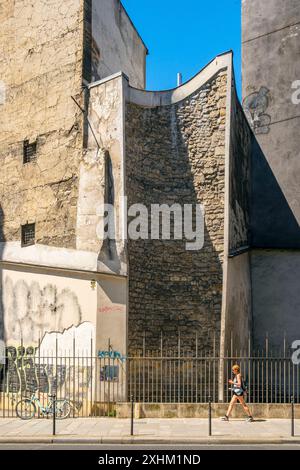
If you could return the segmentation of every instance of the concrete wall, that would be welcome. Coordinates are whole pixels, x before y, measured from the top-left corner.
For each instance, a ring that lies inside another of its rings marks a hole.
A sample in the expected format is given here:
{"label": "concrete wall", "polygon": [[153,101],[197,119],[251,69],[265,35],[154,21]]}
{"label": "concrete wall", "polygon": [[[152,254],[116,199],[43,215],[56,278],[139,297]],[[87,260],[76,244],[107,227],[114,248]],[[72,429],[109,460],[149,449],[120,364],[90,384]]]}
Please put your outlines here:
{"label": "concrete wall", "polygon": [[127,355],[127,325],[128,319],[127,306],[128,286],[127,279],[117,278],[119,279],[103,278],[98,284],[98,295],[97,324],[97,351],[110,351],[109,346],[123,357]]}
{"label": "concrete wall", "polygon": [[273,250],[254,250],[251,255],[252,284],[253,286],[252,296],[253,300],[253,324],[254,346],[262,348],[265,344],[265,333],[269,332],[269,340],[270,346],[283,348],[283,339],[286,334],[287,346],[291,346],[292,341],[300,339],[300,318],[299,314],[300,308],[299,286],[300,268],[300,255],[299,251]]}
{"label": "concrete wall", "polygon": [[[128,205],[139,203],[146,205],[149,210],[151,204],[204,204],[205,210],[204,248],[196,251],[187,251],[184,240],[147,240],[128,240],[129,278],[129,351],[142,347],[144,331],[146,335],[146,348],[158,348],[160,344],[160,332],[164,334],[164,347],[176,348],[180,330],[182,348],[193,350],[197,332],[199,341],[199,350],[212,349],[214,333],[219,342],[222,292],[222,270],[224,230],[224,200],[225,128],[228,57],[215,59],[205,71],[187,85],[166,93],[152,93],[128,91],[128,102],[126,108],[126,174]],[[220,66],[223,61],[225,70]]]}
{"label": "concrete wall", "polygon": [[299,196],[300,174],[300,161],[299,157],[300,137],[299,129],[300,123],[300,104],[292,103],[292,94],[296,91],[291,87],[294,81],[299,80],[300,74],[299,52],[300,48],[300,5],[298,0],[273,0],[263,2],[259,0],[244,0],[243,5],[243,105],[265,157],[256,163],[252,179],[256,182],[254,194],[254,206],[259,209],[254,211],[253,220],[255,228],[253,242],[256,247],[293,248],[300,247],[300,200]]}
{"label": "concrete wall", "polygon": [[222,323],[222,342],[221,353],[227,356],[238,351],[244,351],[248,349],[248,341],[251,336],[252,330],[252,309],[251,288],[250,255],[248,252],[229,259],[227,263],[226,303],[226,306]]}
{"label": "concrete wall", "polygon": [[97,81],[120,71],[124,72],[129,78],[131,85],[138,88],[145,88],[145,73],[147,49],[133,24],[119,0],[87,0],[85,4],[89,5],[90,12],[88,12],[86,17],[90,22],[90,33],[87,34],[87,53],[91,52],[90,60],[91,62],[91,81]]}
{"label": "concrete wall", "polygon": [[233,86],[231,96],[230,127],[229,170],[229,254],[233,254],[240,250],[249,247],[250,243],[250,201],[251,187],[250,183],[251,165],[252,137],[252,133],[238,99],[236,92],[235,86]]}
{"label": "concrete wall", "polygon": [[[163,418],[208,418],[208,403],[136,403],[134,410],[134,419],[152,418],[156,419]],[[256,403],[249,406],[255,419],[261,418],[270,419],[274,418],[281,419],[289,419],[291,415],[291,404],[260,404]],[[130,418],[131,414],[131,403],[116,403],[116,418]],[[212,417],[217,418],[224,417],[228,408],[228,403],[212,403]],[[245,412],[241,406],[237,405],[233,408],[232,418],[245,418]],[[299,420],[300,414],[300,405],[295,404],[295,418]],[[239,436],[236,436],[238,442]]]}
{"label": "concrete wall", "polygon": [[300,248],[300,199],[299,195],[300,175],[300,161],[299,157],[300,139],[299,129],[300,123],[300,104],[293,103],[292,96],[296,91],[292,84],[300,78],[300,4],[298,0],[272,0],[263,2],[259,0],[243,0],[243,106],[257,139],[253,141],[252,168],[251,183],[252,187],[251,218],[252,246],[263,249],[254,251],[251,258],[253,313],[254,345],[263,347],[266,331],[270,333],[270,345],[277,346],[282,345],[284,330],[290,342],[299,328],[298,314],[300,299],[297,278],[300,267],[299,251],[287,251],[265,250],[265,248]]}
{"label": "concrete wall", "polygon": [[[229,80],[228,102],[227,149],[226,180],[227,184],[226,203],[225,236],[225,253],[224,268],[221,337],[221,355],[227,356],[235,351],[245,350],[248,345],[248,339],[251,332],[252,311],[251,298],[251,283],[249,255],[248,251],[251,243],[250,224],[251,204],[251,187],[250,183],[252,142],[253,136],[236,93],[234,75]],[[220,383],[223,383],[223,372],[221,371]]]}

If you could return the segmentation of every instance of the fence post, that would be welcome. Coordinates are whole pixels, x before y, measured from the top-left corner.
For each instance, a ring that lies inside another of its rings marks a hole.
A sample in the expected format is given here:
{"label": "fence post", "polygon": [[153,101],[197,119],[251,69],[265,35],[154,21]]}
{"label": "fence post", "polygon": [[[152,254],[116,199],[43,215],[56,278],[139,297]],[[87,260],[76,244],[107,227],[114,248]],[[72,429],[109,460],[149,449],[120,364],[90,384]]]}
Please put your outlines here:
{"label": "fence post", "polygon": [[209,406],[208,411],[209,427],[209,436],[212,436],[212,398],[213,397],[209,396]]}
{"label": "fence post", "polygon": [[131,436],[135,435],[134,434],[134,398],[132,394],[131,396]]}
{"label": "fence post", "polygon": [[52,404],[53,408],[53,436],[57,435],[56,434],[56,396],[55,392],[52,396],[52,400],[53,400]]}
{"label": "fence post", "polygon": [[292,394],[291,399],[291,436],[294,437],[295,435],[294,418],[295,418],[294,407],[294,397]]}

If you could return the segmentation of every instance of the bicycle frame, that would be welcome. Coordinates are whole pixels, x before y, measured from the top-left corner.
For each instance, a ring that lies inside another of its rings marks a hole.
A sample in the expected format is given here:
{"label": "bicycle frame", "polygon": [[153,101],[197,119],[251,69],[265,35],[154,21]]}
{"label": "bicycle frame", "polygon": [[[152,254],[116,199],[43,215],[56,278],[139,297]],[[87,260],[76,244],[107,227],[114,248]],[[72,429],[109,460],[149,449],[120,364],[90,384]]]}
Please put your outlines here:
{"label": "bicycle frame", "polygon": [[47,403],[46,407],[43,406],[38,397],[37,398],[35,394],[34,393],[31,397],[30,401],[38,406],[38,407],[44,415],[47,414],[52,413],[53,411],[53,399],[50,397]]}

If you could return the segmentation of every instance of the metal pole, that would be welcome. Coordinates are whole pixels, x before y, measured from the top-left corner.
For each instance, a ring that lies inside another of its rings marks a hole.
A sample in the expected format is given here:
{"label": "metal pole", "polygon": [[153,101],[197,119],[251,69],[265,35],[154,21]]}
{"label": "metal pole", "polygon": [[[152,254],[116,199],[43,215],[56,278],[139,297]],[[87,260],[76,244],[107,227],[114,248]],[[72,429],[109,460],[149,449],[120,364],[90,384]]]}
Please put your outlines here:
{"label": "metal pole", "polygon": [[55,392],[52,396],[53,402],[52,401],[53,411],[53,436],[57,435],[56,434],[56,395]]}
{"label": "metal pole", "polygon": [[295,435],[294,419],[295,415],[294,410],[294,396],[291,396],[291,436],[294,437]]}
{"label": "metal pole", "polygon": [[134,434],[134,426],[133,428],[134,424],[134,398],[132,394],[131,397],[131,436],[135,435]]}
{"label": "metal pole", "polygon": [[209,408],[208,412],[209,411],[208,415],[209,421],[209,436],[212,436],[212,408],[211,403],[212,405],[212,399],[210,395],[209,398]]}

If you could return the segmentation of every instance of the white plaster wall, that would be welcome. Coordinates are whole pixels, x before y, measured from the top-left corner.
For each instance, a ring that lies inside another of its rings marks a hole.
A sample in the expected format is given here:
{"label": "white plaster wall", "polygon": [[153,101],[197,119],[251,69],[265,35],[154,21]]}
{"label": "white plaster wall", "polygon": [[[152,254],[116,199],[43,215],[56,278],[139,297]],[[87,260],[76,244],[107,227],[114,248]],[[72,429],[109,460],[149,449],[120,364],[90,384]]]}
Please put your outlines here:
{"label": "white plaster wall", "polygon": [[122,70],[129,78],[131,85],[138,88],[145,88],[145,59],[147,50],[140,37],[119,0],[92,0],[92,29],[93,51],[97,50],[97,54],[93,53],[93,80],[100,80]]}
{"label": "white plaster wall", "polygon": [[20,241],[16,242],[1,242],[0,245],[1,261],[22,263],[50,267],[91,271],[97,271],[97,255],[90,251],[85,251],[49,246],[48,245],[36,244],[22,248]]}
{"label": "white plaster wall", "polygon": [[127,279],[103,279],[98,284],[98,298],[97,321],[97,350],[104,351],[108,351],[108,341],[110,341],[111,348],[123,356],[125,356],[127,352],[127,287],[128,289]]}
{"label": "white plaster wall", "polygon": [[[4,338],[7,345],[20,345],[21,337],[25,346],[37,346],[40,340],[44,339],[44,348],[51,349],[55,344],[44,336],[53,332],[58,333],[59,349],[70,349],[70,333],[74,335],[79,348],[86,348],[90,341],[93,328],[82,327],[83,324],[90,325],[95,325],[96,321],[97,301],[97,290],[92,290],[90,281],[61,276],[41,274],[4,269],[1,271],[2,285],[2,295],[1,316],[4,320]],[[64,334],[65,330],[70,330],[68,334]],[[84,336],[87,341],[82,341]]]}

